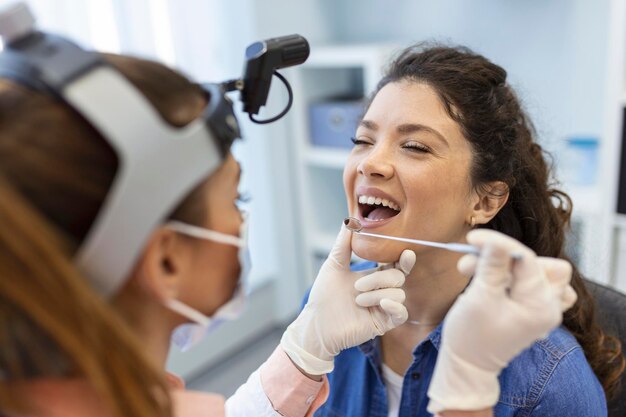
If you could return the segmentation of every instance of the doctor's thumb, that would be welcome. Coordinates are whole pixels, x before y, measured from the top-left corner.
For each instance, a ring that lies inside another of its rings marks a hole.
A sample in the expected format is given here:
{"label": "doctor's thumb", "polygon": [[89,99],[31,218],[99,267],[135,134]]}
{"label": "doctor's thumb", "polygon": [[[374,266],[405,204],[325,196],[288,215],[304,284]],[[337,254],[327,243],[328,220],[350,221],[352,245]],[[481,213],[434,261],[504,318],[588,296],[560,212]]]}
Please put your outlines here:
{"label": "doctor's thumb", "polygon": [[403,251],[400,257],[398,262],[396,263],[396,267],[400,269],[406,277],[410,273],[416,262],[416,253],[409,249]]}
{"label": "doctor's thumb", "polygon": [[351,242],[352,236],[352,232],[348,229],[342,224],[341,228],[338,234],[333,247],[330,253],[329,258],[335,261],[338,265],[342,267],[349,268],[352,253]]}

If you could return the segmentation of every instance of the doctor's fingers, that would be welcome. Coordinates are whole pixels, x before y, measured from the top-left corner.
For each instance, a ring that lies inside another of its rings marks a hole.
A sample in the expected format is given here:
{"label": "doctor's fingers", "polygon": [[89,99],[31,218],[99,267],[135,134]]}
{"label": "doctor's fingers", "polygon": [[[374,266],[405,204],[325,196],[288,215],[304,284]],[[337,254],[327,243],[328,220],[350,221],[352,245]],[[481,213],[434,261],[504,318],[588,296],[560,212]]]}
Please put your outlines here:
{"label": "doctor's fingers", "polygon": [[[482,272],[486,273],[488,283],[498,285],[509,284],[508,280],[500,280],[502,273],[512,271],[514,275],[521,278],[514,281],[513,288],[519,284],[525,285],[529,278],[540,276],[540,268],[536,261],[537,256],[531,249],[515,239],[502,233],[496,231],[484,229],[479,229],[468,232],[467,239],[468,243],[473,245],[479,247],[481,251],[476,268],[478,273]],[[512,260],[513,255],[519,256],[519,259]]]}
{"label": "doctor's fingers", "polygon": [[[486,282],[491,281],[492,285],[502,285],[506,287],[510,286],[510,298],[523,303],[534,303],[538,294],[544,293],[550,286],[546,277],[546,272],[539,262],[537,256],[532,250],[515,239],[498,232],[487,230],[477,230],[469,233],[467,237],[468,242],[481,248],[481,252],[476,269],[476,275],[481,276],[482,265],[493,265],[492,274],[488,274]],[[504,274],[505,268],[512,272],[512,280]],[[492,260],[496,262],[488,262],[490,253],[496,255]],[[497,278],[496,269],[501,269],[501,276]],[[518,259],[512,259],[513,254],[519,255]],[[491,268],[483,268],[488,271]]]}
{"label": "doctor's fingers", "polygon": [[539,257],[538,262],[544,271],[544,272],[551,287],[557,296],[560,297],[562,311],[564,311],[571,307],[577,300],[577,295],[571,284],[573,269],[572,265],[566,260],[548,257]]}
{"label": "doctor's fingers", "polygon": [[399,302],[393,301],[389,299],[380,299],[380,305],[381,309],[390,317],[393,324],[396,327],[406,322],[408,318],[408,311],[405,305]]}
{"label": "doctor's fingers", "polygon": [[457,268],[460,273],[469,278],[474,275],[477,266],[478,260],[478,256],[474,254],[467,254],[460,258],[457,264]]}
{"label": "doctor's fingers", "polygon": [[401,254],[398,261],[379,265],[376,269],[378,270],[397,269],[401,271],[407,276],[411,271],[416,262],[416,257],[415,252],[406,248]]}
{"label": "doctor's fingers", "polygon": [[362,292],[385,288],[397,288],[402,286],[405,281],[405,276],[403,272],[397,269],[387,269],[385,270],[375,271],[358,279],[354,284],[355,289]]}
{"label": "doctor's fingers", "polygon": [[577,293],[570,284],[564,290],[561,296],[561,311],[565,311],[574,305],[578,298]]}
{"label": "doctor's fingers", "polygon": [[403,251],[400,257],[398,262],[395,263],[395,267],[403,272],[405,276],[409,274],[414,266],[416,261],[416,254],[411,250],[407,250],[409,249]]}
{"label": "doctor's fingers", "polygon": [[[534,266],[538,271],[539,267],[532,262],[528,263],[527,261],[533,258],[534,255],[531,250],[512,238],[496,231],[483,229],[471,231],[467,236],[467,242],[481,249],[475,268],[474,280],[480,282],[500,291],[504,291],[507,287],[512,286],[513,289],[520,283],[516,282],[511,283],[511,273],[520,268],[518,263],[523,262],[523,272],[527,273],[523,276],[529,276],[529,272]],[[512,257],[513,253],[522,255],[522,259],[513,262]],[[459,266],[464,267],[463,263]]]}
{"label": "doctor's fingers", "polygon": [[565,288],[571,281],[573,270],[572,266],[567,260],[548,257],[540,257],[536,260],[542,269],[543,269],[548,280],[553,287]]}
{"label": "doctor's fingers", "polygon": [[400,303],[405,303],[406,295],[403,289],[399,288],[386,288],[365,292],[360,294],[355,298],[356,304],[362,307],[372,307],[380,305],[381,300],[386,299]]}

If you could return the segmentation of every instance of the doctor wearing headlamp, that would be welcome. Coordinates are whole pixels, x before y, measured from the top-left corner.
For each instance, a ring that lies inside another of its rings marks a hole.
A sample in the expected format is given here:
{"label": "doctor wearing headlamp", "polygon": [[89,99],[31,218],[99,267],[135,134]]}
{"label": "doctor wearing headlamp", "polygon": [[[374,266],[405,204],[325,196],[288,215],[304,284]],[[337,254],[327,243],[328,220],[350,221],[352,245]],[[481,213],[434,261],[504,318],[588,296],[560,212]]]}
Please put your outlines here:
{"label": "doctor wearing headlamp", "polygon": [[[6,49],[0,55],[0,311],[0,413],[11,416],[185,416],[204,415],[253,416],[311,416],[329,392],[324,375],[332,370],[334,356],[344,349],[365,342],[403,323],[407,318],[402,285],[416,258],[408,249],[395,264],[374,271],[350,272],[350,232],[342,227],[331,254],[319,272],[307,305],[286,331],[277,350],[230,399],[185,391],[179,379],[162,371],[171,339],[185,350],[200,340],[221,321],[235,318],[241,308],[247,263],[246,222],[236,205],[240,169],[230,152],[230,145],[239,134],[232,107],[220,85],[201,87],[157,63],[133,58],[87,52],[65,40],[33,30],[33,19],[22,3],[1,13],[0,26]],[[554,260],[539,260],[518,242],[486,231],[470,238],[483,249],[481,258],[465,258],[462,267],[475,278],[446,320],[443,342],[451,354],[438,367],[433,380],[435,398],[444,416],[490,415],[490,403],[476,400],[493,397],[499,369],[522,349],[560,323],[562,310],[572,303],[568,264]],[[509,339],[503,334],[484,347],[485,334],[474,335],[462,329],[485,324],[494,306],[512,310],[510,326],[518,337]],[[511,267],[510,253],[524,253]]]}

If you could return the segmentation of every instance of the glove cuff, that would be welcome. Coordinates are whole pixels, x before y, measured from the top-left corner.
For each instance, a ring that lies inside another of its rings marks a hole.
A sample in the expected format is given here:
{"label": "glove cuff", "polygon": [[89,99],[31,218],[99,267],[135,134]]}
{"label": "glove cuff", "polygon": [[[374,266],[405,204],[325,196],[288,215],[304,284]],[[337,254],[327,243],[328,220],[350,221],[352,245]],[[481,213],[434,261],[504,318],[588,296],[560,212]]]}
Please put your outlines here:
{"label": "glove cuff", "polygon": [[313,375],[323,375],[331,372],[334,368],[334,356],[329,360],[320,358],[306,350],[303,346],[305,343],[302,337],[297,330],[302,330],[298,325],[297,320],[289,326],[283,334],[280,342],[280,346],[289,357],[296,365],[307,373]]}
{"label": "glove cuff", "polygon": [[467,411],[488,409],[497,403],[500,393],[500,389],[497,372],[484,370],[462,359],[442,345],[428,392],[429,402],[427,410],[433,414],[448,410],[456,410]]}

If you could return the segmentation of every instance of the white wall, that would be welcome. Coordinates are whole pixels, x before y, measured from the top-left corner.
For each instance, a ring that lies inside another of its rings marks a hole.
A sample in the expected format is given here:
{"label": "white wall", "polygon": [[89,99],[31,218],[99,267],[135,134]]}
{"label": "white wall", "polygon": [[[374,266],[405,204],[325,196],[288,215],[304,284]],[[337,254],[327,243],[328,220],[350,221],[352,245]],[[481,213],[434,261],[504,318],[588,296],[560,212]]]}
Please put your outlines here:
{"label": "white wall", "polygon": [[[571,135],[588,135],[600,137],[603,132],[604,81],[607,58],[608,14],[609,4],[608,0],[474,0],[470,1],[452,0],[399,0],[391,1],[369,0],[349,0],[334,3],[330,0],[319,3],[326,8],[326,14],[333,18],[337,41],[345,42],[396,41],[404,45],[414,41],[435,40],[465,45],[484,55],[507,70],[510,80],[519,92],[539,131],[541,138],[550,149],[558,149],[557,141]],[[337,11],[335,3],[342,7]]]}

